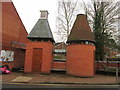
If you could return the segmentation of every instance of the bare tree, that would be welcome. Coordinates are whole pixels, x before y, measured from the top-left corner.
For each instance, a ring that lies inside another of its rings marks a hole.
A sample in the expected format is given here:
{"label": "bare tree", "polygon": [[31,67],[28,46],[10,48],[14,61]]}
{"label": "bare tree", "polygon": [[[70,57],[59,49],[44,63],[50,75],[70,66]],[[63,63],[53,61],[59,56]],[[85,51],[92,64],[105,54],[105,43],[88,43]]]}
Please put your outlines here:
{"label": "bare tree", "polygon": [[118,29],[114,36],[115,36],[115,39],[118,45],[120,45],[120,16],[119,16],[116,21],[117,21],[117,24],[115,24],[119,27],[116,29]]}
{"label": "bare tree", "polygon": [[73,2],[70,0],[64,1],[66,0],[59,0],[58,3],[58,9],[57,24],[57,30],[58,30],[57,34],[58,34],[62,37],[62,41],[65,42],[66,42],[67,38],[69,34],[74,20],[74,16],[76,9],[77,1]]}
{"label": "bare tree", "polygon": [[117,3],[115,2],[110,2],[112,1],[107,2],[103,2],[103,0],[91,0],[91,4],[87,6],[88,5],[85,5],[87,17],[88,17],[88,20],[93,30],[95,36],[96,44],[96,59],[103,60],[104,60],[106,52],[105,51],[106,46],[108,49],[109,47],[110,39],[113,38],[114,33],[118,32],[117,31],[115,23],[116,23],[116,19],[118,15],[118,10]]}

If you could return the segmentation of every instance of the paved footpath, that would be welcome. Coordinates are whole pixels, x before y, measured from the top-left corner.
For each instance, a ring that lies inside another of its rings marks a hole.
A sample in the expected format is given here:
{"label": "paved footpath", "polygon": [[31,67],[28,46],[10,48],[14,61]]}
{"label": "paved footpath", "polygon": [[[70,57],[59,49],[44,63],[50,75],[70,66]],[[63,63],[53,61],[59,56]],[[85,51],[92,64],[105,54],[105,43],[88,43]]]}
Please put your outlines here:
{"label": "paved footpath", "polygon": [[29,74],[19,73],[11,72],[13,73],[9,74],[0,75],[0,78],[1,82],[6,83],[55,83],[53,84],[58,83],[62,83],[60,84],[64,83],[69,84],[75,84],[73,83],[80,84],[117,84],[116,81],[116,76],[111,76],[96,74],[95,77],[91,78],[84,78],[76,77],[64,74],[52,74],[48,75],[38,74]]}

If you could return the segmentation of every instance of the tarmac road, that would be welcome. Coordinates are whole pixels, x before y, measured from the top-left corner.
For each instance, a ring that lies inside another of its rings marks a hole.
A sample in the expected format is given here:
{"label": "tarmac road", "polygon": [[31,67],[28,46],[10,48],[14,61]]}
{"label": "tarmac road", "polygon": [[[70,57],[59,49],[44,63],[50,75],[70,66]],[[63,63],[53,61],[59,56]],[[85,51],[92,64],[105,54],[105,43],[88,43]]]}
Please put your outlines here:
{"label": "tarmac road", "polygon": [[[108,87],[109,89],[110,90],[120,90],[120,85],[84,85],[70,84],[36,84],[22,83],[4,83],[3,85],[2,83],[2,88],[101,88],[102,90],[106,90]],[[106,89],[104,89],[105,87]]]}

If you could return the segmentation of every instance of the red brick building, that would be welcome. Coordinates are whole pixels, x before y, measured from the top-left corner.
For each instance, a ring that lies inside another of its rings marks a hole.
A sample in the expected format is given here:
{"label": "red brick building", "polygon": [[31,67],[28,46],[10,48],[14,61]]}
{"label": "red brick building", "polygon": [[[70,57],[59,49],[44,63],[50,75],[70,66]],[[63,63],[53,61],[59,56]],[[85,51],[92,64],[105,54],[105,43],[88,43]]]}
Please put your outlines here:
{"label": "red brick building", "polygon": [[94,42],[95,42],[91,30],[87,21],[86,15],[81,14],[77,15],[77,17],[70,34],[68,38],[67,45],[68,46],[64,45],[66,47],[62,47],[62,44],[58,45],[57,49],[63,48],[67,48],[65,52],[62,51],[62,53],[65,53],[66,60],[64,61],[55,61],[53,57],[53,54],[58,51],[55,51],[56,47],[54,47],[54,40],[49,24],[47,19],[48,17],[48,12],[46,11],[41,11],[41,16],[40,18],[35,25],[30,33],[28,34],[16,10],[12,2],[0,2],[0,12],[3,14],[0,14],[0,24],[0,28],[2,28],[2,31],[0,31],[0,36],[1,34],[2,38],[0,41],[1,53],[0,52],[1,59],[0,59],[3,65],[8,64],[12,70],[13,67],[24,67],[24,72],[29,73],[37,73],[50,74],[52,69],[64,69],[67,73],[68,74],[81,77],[93,77],[94,75],[94,53],[95,49]]}
{"label": "red brick building", "polygon": [[0,12],[2,13],[1,16],[2,16],[0,20],[1,21],[0,26],[1,24],[0,28],[2,28],[2,31],[0,32],[2,40],[1,38],[0,42],[0,46],[2,50],[0,50],[1,52],[1,61],[3,65],[6,64],[8,64],[12,70],[12,67],[24,67],[25,55],[25,53],[26,43],[30,41],[26,38],[28,34],[21,20],[13,3],[11,2],[0,2]]}
{"label": "red brick building", "polygon": [[[65,52],[62,51],[63,47],[60,51],[60,49],[62,44],[55,44],[58,46],[57,48],[59,48],[58,53],[55,46],[53,45],[54,41],[47,19],[48,12],[46,11],[41,11],[41,17],[35,25],[32,30],[28,36],[28,39],[32,40],[30,41],[32,42],[27,43],[27,47],[25,63],[25,67],[24,72],[31,73],[36,72],[34,73],[39,73],[50,74],[52,69],[57,70],[65,70],[67,73],[68,74],[81,77],[93,77],[94,75],[94,54],[95,48],[94,44],[95,42],[94,37],[88,24],[86,16],[84,15],[79,14],[77,17],[75,22],[71,31],[71,34],[69,35],[67,43],[68,43],[67,48]],[[60,52],[63,53],[67,54],[66,59],[65,61],[61,60],[55,60],[54,61],[53,54],[60,54]],[[66,44],[65,46],[64,48],[66,48]]]}
{"label": "red brick building", "polygon": [[32,41],[28,43],[27,42],[26,53],[25,65],[24,72],[29,73],[40,73],[49,74],[51,70],[51,66],[53,58],[53,54],[52,53],[53,49],[53,45],[54,41],[52,33],[47,19],[48,17],[48,12],[46,11],[41,11],[41,16],[40,18],[35,25],[32,30],[27,37]]}
{"label": "red brick building", "polygon": [[86,15],[80,14],[78,14],[71,31],[70,36],[69,34],[68,39],[67,43],[68,43],[67,49],[67,53],[66,68],[67,73],[73,75],[83,77],[93,77],[94,75],[94,54],[95,48],[94,43],[95,41],[89,25],[87,20]]}

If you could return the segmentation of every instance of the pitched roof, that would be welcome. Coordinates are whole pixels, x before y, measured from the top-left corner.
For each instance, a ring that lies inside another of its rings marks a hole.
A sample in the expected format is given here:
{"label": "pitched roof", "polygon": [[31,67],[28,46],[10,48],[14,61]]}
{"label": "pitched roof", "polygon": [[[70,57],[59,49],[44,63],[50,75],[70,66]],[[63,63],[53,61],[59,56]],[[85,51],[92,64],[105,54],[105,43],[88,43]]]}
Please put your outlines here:
{"label": "pitched roof", "polygon": [[27,39],[35,39],[33,38],[40,39],[49,39],[53,41],[54,41],[54,40],[50,27],[47,19],[39,19],[31,31],[27,37],[29,38]]}
{"label": "pitched roof", "polygon": [[[27,44],[25,43],[29,42],[29,38],[28,40],[27,37],[28,34],[25,27],[24,26],[24,25],[19,15],[19,13],[18,13],[14,4],[11,0],[2,0],[2,1],[0,0],[0,27],[2,27],[2,30],[0,30],[0,35],[2,35],[2,39],[1,38],[0,41],[3,40],[2,41],[5,45],[9,45],[10,44],[11,46],[11,42],[14,41],[21,43]],[[7,39],[6,37],[7,34]]]}
{"label": "pitched roof", "polygon": [[93,41],[94,43],[95,40],[92,32],[91,31],[90,27],[87,20],[86,15],[82,14],[78,14],[73,26],[70,34],[68,37],[68,41],[67,42],[79,40],[84,40]]}

